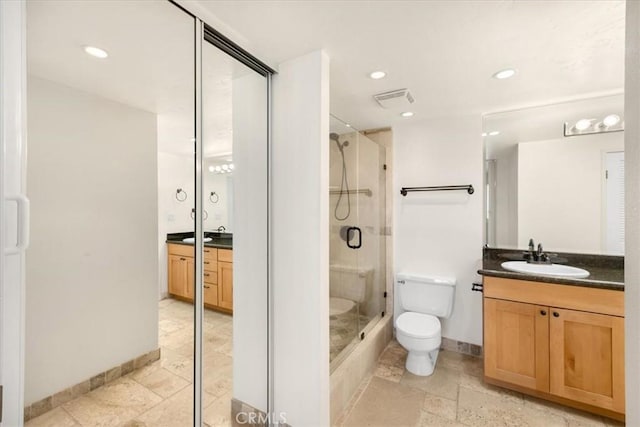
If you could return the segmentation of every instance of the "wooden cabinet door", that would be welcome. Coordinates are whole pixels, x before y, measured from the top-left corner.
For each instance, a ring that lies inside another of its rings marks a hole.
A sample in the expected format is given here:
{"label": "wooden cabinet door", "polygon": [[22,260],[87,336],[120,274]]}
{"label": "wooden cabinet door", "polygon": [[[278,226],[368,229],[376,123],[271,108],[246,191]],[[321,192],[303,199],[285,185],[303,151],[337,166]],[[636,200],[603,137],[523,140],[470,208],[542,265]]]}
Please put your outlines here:
{"label": "wooden cabinet door", "polygon": [[550,325],[550,345],[551,393],[558,396],[623,413],[625,408],[624,393],[624,318],[613,316],[563,309],[551,308]]}
{"label": "wooden cabinet door", "polygon": [[218,261],[218,306],[229,310],[233,310],[233,264],[228,262],[224,262]]}
{"label": "wooden cabinet door", "polygon": [[532,304],[521,303],[490,298],[484,298],[484,322],[485,376],[531,389],[549,392],[549,308]]}
{"label": "wooden cabinet door", "polygon": [[214,285],[210,283],[204,282],[204,303],[211,306],[218,306],[218,289],[217,285]]}
{"label": "wooden cabinet door", "polygon": [[187,296],[187,291],[186,287],[188,278],[187,277],[188,273],[187,268],[187,257],[176,255],[169,255],[168,278],[168,285],[169,293],[175,295],[186,298]]}

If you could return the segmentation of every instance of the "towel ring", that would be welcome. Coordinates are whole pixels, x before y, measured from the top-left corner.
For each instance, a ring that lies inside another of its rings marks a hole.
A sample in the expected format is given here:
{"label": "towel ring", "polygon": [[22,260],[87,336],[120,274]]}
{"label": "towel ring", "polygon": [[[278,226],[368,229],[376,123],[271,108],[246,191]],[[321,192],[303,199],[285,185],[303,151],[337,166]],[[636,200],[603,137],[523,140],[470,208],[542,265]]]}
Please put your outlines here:
{"label": "towel ring", "polygon": [[[175,197],[179,202],[183,202],[186,201],[187,197],[188,197],[186,192],[183,189],[179,188],[176,190],[176,194]],[[183,195],[183,197],[180,196],[181,192]]]}
{"label": "towel ring", "polygon": [[[203,220],[205,220],[205,222],[208,218],[208,213],[207,211],[203,209]],[[192,208],[190,215],[191,219],[195,219],[195,208]]]}
{"label": "towel ring", "polygon": [[211,203],[218,203],[219,199],[219,195],[215,192],[211,192],[209,199]]}

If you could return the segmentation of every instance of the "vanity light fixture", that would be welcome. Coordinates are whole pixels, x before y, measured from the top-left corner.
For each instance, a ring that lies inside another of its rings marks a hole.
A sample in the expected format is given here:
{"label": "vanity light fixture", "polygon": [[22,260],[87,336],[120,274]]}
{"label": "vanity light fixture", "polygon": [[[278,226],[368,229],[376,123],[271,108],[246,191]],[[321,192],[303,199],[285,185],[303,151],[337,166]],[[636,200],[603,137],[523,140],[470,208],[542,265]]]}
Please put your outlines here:
{"label": "vanity light fixture", "polygon": [[208,168],[209,172],[214,172],[215,169],[214,166],[209,166]]}
{"label": "vanity light fixture", "polygon": [[621,121],[621,119],[619,115],[615,114],[610,114],[603,119],[602,123],[607,127],[615,126],[617,124]]}
{"label": "vanity light fixture", "polygon": [[489,134],[487,132],[483,132],[482,135],[482,137],[485,137]]}
{"label": "vanity light fixture", "polygon": [[512,77],[516,74],[516,70],[511,68],[507,68],[494,73],[492,77],[500,80],[507,79]]}
{"label": "vanity light fixture", "polygon": [[490,136],[496,136],[500,134],[500,131],[492,131],[487,134]]}
{"label": "vanity light fixture", "polygon": [[624,131],[624,123],[619,115],[615,114],[609,114],[602,119],[594,118],[587,119],[583,118],[574,123],[566,122],[564,124],[564,136],[566,137],[584,135],[590,135],[599,133],[616,132]]}
{"label": "vanity light fixture", "polygon": [[415,114],[414,113],[410,111],[405,112],[401,113],[401,116],[406,118],[411,117]]}
{"label": "vanity light fixture", "polygon": [[376,80],[382,79],[382,78],[386,77],[386,73],[383,71],[374,71],[369,74],[369,76],[370,78]]}
{"label": "vanity light fixture", "polygon": [[104,50],[97,47],[91,46],[84,46],[84,51],[88,54],[92,56],[100,59],[104,59],[108,57],[108,53]]}

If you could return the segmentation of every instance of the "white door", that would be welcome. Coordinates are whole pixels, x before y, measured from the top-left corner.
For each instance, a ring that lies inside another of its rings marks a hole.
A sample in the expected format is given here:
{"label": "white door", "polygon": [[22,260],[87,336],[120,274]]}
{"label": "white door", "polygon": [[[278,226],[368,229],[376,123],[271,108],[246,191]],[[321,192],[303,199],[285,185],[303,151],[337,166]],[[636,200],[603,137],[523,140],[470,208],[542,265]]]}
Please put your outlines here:
{"label": "white door", "polygon": [[24,253],[28,239],[28,200],[24,197],[25,191],[24,182],[26,154],[26,106],[26,66],[25,23],[26,9],[24,0],[14,1],[0,1],[0,77],[2,90],[0,94],[0,133],[2,146],[0,150],[0,218],[2,226],[0,233],[0,291],[0,383],[3,387],[2,416],[1,426],[21,426],[23,422],[23,371],[24,349]]}
{"label": "white door", "polygon": [[625,198],[624,181],[624,152],[608,152],[605,156],[605,222],[604,226],[605,232],[605,253],[609,254],[620,255],[624,255],[624,235],[625,231],[624,212],[624,202]]}

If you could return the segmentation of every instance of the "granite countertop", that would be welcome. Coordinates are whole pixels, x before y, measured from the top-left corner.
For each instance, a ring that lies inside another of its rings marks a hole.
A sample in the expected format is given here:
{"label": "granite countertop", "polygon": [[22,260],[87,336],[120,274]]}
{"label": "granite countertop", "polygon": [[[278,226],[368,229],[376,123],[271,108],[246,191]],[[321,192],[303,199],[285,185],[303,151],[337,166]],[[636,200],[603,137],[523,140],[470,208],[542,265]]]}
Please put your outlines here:
{"label": "granite countertop", "polygon": [[553,254],[552,263],[564,264],[585,269],[591,274],[584,279],[533,275],[505,270],[501,266],[502,262],[513,260],[523,260],[521,251],[510,249],[484,248],[482,269],[478,270],[478,274],[485,276],[499,277],[539,282],[608,289],[624,291],[624,257],[619,256],[561,253]]}
{"label": "granite countertop", "polygon": [[[223,249],[233,249],[233,236],[231,233],[205,232],[204,236],[213,239],[209,242],[205,242],[203,246]],[[194,232],[186,232],[182,233],[168,233],[166,243],[186,245],[194,246],[194,243],[186,242],[183,241],[184,238],[194,237]]]}

